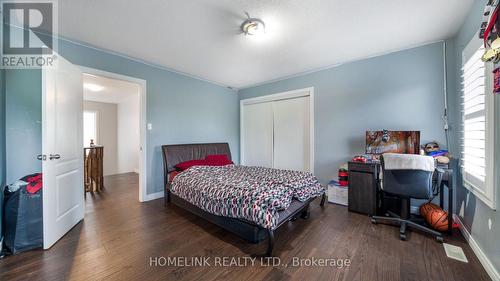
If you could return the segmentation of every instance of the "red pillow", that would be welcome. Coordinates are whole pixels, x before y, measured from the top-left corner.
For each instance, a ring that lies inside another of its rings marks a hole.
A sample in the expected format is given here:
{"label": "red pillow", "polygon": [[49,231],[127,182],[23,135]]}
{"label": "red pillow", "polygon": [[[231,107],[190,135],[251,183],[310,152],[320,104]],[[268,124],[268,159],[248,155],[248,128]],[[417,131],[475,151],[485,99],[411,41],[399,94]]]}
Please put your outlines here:
{"label": "red pillow", "polygon": [[218,155],[207,155],[205,159],[208,165],[213,166],[222,166],[232,164],[234,163],[228,158],[229,157],[225,154],[220,154]]}
{"label": "red pillow", "polygon": [[191,160],[179,163],[174,167],[182,171],[186,170],[191,167],[194,166],[198,166],[209,165],[208,162],[208,161],[200,159],[201,160]]}

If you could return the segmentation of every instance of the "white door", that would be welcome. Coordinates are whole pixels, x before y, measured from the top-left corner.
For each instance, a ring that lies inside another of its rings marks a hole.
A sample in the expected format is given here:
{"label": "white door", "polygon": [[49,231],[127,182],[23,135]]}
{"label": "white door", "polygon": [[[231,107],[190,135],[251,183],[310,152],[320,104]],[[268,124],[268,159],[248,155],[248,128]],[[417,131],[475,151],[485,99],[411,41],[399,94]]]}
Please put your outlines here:
{"label": "white door", "polygon": [[242,106],[242,139],[242,147],[243,151],[241,164],[249,166],[253,166],[272,167],[273,147],[273,122],[272,103],[256,103]]}
{"label": "white door", "polygon": [[42,150],[46,158],[42,165],[44,186],[43,191],[43,223],[44,249],[48,249],[84,217],[83,170],[83,113],[83,93],[82,74],[78,68],[58,55],[58,67],[53,69],[42,69]]}
{"label": "white door", "polygon": [[303,171],[310,171],[310,123],[309,96],[282,100],[273,102],[274,126],[274,138],[273,167],[279,169],[283,169]]}

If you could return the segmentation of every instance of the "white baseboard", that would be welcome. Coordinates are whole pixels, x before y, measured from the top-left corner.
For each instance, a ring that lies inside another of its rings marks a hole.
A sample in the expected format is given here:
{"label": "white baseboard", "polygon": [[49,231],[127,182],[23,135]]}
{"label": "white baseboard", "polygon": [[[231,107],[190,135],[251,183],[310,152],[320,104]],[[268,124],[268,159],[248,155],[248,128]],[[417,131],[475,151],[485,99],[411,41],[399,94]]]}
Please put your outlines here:
{"label": "white baseboard", "polygon": [[155,200],[156,199],[163,198],[164,196],[164,192],[162,191],[154,193],[150,194],[147,194],[145,199],[144,202],[147,201]]}
{"label": "white baseboard", "polygon": [[464,237],[468,242],[471,248],[476,255],[488,274],[493,281],[500,281],[500,275],[494,266],[485,254],[473,237],[466,228],[460,218],[455,214],[453,214],[454,221],[458,222],[460,231]]}
{"label": "white baseboard", "polygon": [[135,168],[134,167],[133,172],[139,174],[140,172],[141,171],[137,168]]}

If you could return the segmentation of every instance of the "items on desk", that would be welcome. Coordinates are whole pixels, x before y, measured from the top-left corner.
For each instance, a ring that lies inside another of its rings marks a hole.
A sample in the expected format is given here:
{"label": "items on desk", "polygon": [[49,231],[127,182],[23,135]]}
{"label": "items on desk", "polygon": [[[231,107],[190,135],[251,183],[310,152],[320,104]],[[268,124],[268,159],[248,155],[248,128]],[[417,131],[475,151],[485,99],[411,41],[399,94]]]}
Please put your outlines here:
{"label": "items on desk", "polygon": [[365,153],[368,154],[380,155],[384,153],[395,153],[418,154],[420,146],[420,131],[395,131],[384,130],[380,131],[366,131],[365,140]]}
{"label": "items on desk", "polygon": [[353,162],[357,162],[366,163],[368,159],[367,158],[366,156],[360,155],[356,155],[358,156],[354,156],[352,159]]}
{"label": "items on desk", "polygon": [[448,150],[441,150],[439,144],[435,141],[427,143],[423,146],[425,154],[434,158],[438,164],[447,164],[450,162]]}

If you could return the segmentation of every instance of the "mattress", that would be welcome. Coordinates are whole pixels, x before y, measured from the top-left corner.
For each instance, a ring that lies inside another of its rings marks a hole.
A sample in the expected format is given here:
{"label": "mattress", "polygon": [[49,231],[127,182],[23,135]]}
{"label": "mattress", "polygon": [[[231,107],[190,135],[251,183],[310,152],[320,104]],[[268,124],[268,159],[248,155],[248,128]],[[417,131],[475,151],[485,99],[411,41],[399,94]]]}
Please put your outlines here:
{"label": "mattress", "polygon": [[293,212],[294,208],[299,208],[304,205],[300,203],[324,194],[324,188],[311,173],[297,171],[283,170],[260,167],[252,167],[236,165],[228,165],[226,166],[194,166],[176,176],[172,182],[170,189],[172,193],[203,210],[215,215],[243,219],[254,223],[264,228],[273,229],[280,224],[280,217],[284,217],[281,212]]}

